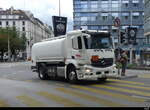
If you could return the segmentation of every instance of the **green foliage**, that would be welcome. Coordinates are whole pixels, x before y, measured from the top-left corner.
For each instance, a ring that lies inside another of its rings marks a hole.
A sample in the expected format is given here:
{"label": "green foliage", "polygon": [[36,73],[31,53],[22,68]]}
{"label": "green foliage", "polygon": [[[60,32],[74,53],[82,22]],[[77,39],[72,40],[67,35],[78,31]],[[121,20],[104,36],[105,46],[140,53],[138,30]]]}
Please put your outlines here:
{"label": "green foliage", "polygon": [[6,52],[8,49],[8,40],[9,38],[10,45],[10,49],[12,53],[15,53],[16,50],[25,50],[26,44],[25,46],[26,42],[26,38],[25,35],[19,36],[20,34],[15,27],[9,28],[11,27],[6,27],[8,28],[0,28],[0,51],[2,52]]}
{"label": "green foliage", "polygon": [[137,67],[137,64],[129,64],[128,63],[127,68],[133,68]]}

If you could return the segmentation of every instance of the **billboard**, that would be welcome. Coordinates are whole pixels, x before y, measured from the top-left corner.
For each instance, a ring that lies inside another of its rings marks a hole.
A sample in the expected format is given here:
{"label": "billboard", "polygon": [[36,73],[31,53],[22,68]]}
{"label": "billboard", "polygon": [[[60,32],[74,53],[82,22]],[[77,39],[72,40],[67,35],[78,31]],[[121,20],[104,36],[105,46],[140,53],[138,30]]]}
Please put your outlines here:
{"label": "billboard", "polygon": [[56,37],[61,35],[65,35],[66,34],[67,24],[67,17],[53,16],[52,18],[53,22],[54,36]]}

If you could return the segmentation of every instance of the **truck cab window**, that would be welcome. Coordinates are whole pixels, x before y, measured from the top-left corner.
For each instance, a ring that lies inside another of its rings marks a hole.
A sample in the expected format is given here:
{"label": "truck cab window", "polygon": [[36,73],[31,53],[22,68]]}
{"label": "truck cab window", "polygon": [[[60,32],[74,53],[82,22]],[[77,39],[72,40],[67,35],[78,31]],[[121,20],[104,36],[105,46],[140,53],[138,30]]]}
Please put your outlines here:
{"label": "truck cab window", "polygon": [[81,37],[77,37],[78,43],[78,49],[82,49],[82,41]]}
{"label": "truck cab window", "polygon": [[77,38],[76,37],[72,39],[72,48],[76,50],[78,50],[78,45]]}
{"label": "truck cab window", "polygon": [[87,36],[83,36],[85,47],[86,49],[90,49],[91,47],[90,46],[91,42],[91,38],[87,38]]}

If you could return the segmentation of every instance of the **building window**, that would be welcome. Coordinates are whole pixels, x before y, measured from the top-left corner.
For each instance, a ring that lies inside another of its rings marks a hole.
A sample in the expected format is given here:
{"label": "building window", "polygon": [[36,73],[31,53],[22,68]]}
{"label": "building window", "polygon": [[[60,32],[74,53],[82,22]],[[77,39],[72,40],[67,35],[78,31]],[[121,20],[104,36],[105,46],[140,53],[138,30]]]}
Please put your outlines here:
{"label": "building window", "polygon": [[125,6],[128,7],[128,3],[126,3]]}
{"label": "building window", "polygon": [[103,20],[107,20],[108,18],[108,13],[101,13],[102,18]]}
{"label": "building window", "polygon": [[113,20],[118,17],[119,17],[119,13],[112,13],[112,20]]}
{"label": "building window", "polygon": [[7,22],[6,20],[6,26],[10,25],[9,24],[8,20]]}
{"label": "building window", "polygon": [[110,1],[106,0],[102,0],[101,3],[103,4],[104,3],[108,3]]}
{"label": "building window", "polygon": [[102,18],[104,21],[107,20],[108,17],[106,16],[102,16]]}
{"label": "building window", "polygon": [[25,27],[24,28],[23,26],[22,31],[25,31]]}
{"label": "building window", "polygon": [[128,4],[129,2],[129,0],[122,0],[122,3],[124,3]]}
{"label": "building window", "polygon": [[138,12],[134,12],[133,14],[132,12],[133,19],[138,19],[140,15],[140,13]]}
{"label": "building window", "polygon": [[13,26],[17,25],[16,24],[14,20],[13,22]]}
{"label": "building window", "polygon": [[136,3],[132,4],[135,6],[133,7],[138,7],[138,4]]}
{"label": "building window", "polygon": [[25,21],[24,22],[23,20],[22,25],[25,25]]}
{"label": "building window", "polygon": [[129,16],[124,16],[127,21],[128,17]]}

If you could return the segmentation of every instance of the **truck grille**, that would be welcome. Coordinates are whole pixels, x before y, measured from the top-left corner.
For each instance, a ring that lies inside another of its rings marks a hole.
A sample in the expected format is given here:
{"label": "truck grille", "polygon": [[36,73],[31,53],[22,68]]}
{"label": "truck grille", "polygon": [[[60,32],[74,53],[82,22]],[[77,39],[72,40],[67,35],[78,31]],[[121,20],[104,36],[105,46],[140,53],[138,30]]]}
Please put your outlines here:
{"label": "truck grille", "polygon": [[109,67],[113,65],[113,58],[104,58],[102,59],[98,60],[100,61],[94,61],[96,62],[91,61],[92,66],[97,67],[106,68],[104,67]]}

